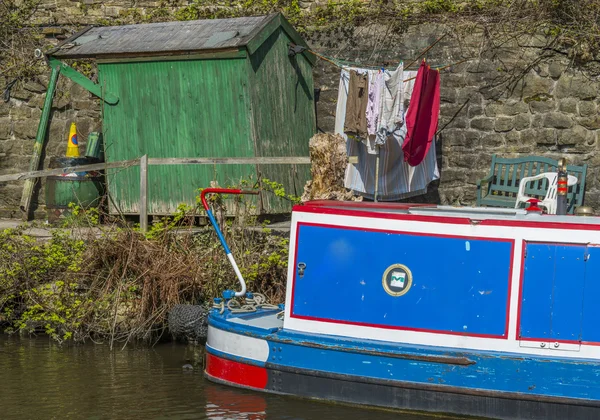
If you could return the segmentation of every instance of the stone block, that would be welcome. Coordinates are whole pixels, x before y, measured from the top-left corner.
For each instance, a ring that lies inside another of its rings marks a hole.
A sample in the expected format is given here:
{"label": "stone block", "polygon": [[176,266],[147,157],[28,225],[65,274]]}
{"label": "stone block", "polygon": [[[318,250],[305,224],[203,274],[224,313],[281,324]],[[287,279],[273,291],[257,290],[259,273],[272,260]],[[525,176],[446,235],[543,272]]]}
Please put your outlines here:
{"label": "stone block", "polygon": [[471,101],[475,97],[475,93],[473,89],[471,88],[458,88],[457,91],[456,99],[457,103],[461,105],[461,106],[466,102]]}
{"label": "stone block", "polygon": [[74,100],[73,103],[73,108],[76,110],[89,110],[100,111],[100,106],[99,102],[89,99],[91,100]]}
{"label": "stone block", "polygon": [[41,109],[43,108],[45,100],[45,94],[38,94],[28,101],[27,105],[34,108]]}
{"label": "stone block", "polygon": [[494,117],[502,115],[509,116],[515,116],[521,113],[525,113],[529,111],[529,109],[526,103],[522,101],[510,100],[504,102],[493,102],[487,105],[485,109],[485,113],[487,116]]}
{"label": "stone block", "polygon": [[506,92],[506,88],[501,86],[497,86],[493,87],[485,86],[486,87],[482,87],[479,91],[485,100],[499,100]]}
{"label": "stone block", "polygon": [[10,107],[8,103],[5,103],[1,98],[0,101],[0,117],[4,117],[8,116],[10,111]]}
{"label": "stone block", "polygon": [[583,117],[586,117],[595,115],[597,111],[597,107],[595,102],[591,101],[581,101],[578,103],[578,107],[579,115]]}
{"label": "stone block", "polygon": [[471,169],[478,165],[478,155],[475,153],[470,153],[467,151],[462,151],[454,150],[449,152],[449,168],[456,168]]}
{"label": "stone block", "polygon": [[467,115],[470,118],[478,117],[484,115],[484,111],[482,106],[474,104],[470,104],[466,107],[468,108]]}
{"label": "stone block", "polygon": [[506,149],[505,149],[507,153],[533,153],[535,149],[536,145],[534,142],[528,141],[523,141],[521,133],[523,132],[512,131],[505,134],[506,145]]}
{"label": "stone block", "polygon": [[65,33],[66,32],[64,28],[58,27],[44,27],[42,30],[42,34],[47,35],[45,36],[57,35],[61,35]]}
{"label": "stone block", "polygon": [[556,130],[552,129],[529,129],[521,131],[521,140],[525,143],[533,143],[539,146],[556,145]]}
{"label": "stone block", "polygon": [[561,113],[555,112],[544,115],[543,126],[547,128],[553,128],[564,129],[569,128],[573,126],[573,122],[572,118],[567,115]]}
{"label": "stone block", "polygon": [[600,84],[580,75],[563,74],[558,81],[553,94],[558,98],[573,97],[580,99],[595,99],[600,89]]}
{"label": "stone block", "polygon": [[112,17],[118,17],[121,10],[123,10],[123,8],[122,7],[114,6],[104,7],[104,12],[105,16]]}
{"label": "stone block", "polygon": [[495,125],[494,127],[495,131],[500,132],[506,132],[512,130],[514,127],[514,118],[510,117],[498,117],[495,121]]}
{"label": "stone block", "polygon": [[20,139],[33,139],[36,137],[37,129],[37,125],[33,124],[29,121],[17,121],[13,123],[13,132],[15,136]]}
{"label": "stone block", "polygon": [[468,127],[469,121],[466,117],[455,117],[448,125],[448,127],[455,128],[459,128],[464,129]]}
{"label": "stone block", "polygon": [[0,118],[0,140],[4,140],[9,138],[11,133],[11,120],[7,118]]}
{"label": "stone block", "polygon": [[514,128],[519,131],[524,130],[530,127],[531,123],[531,118],[529,114],[520,114],[515,117],[514,120]]}
{"label": "stone block", "polygon": [[52,119],[49,129],[49,136],[48,134],[49,143],[59,143],[66,147],[69,132],[70,124],[68,124],[66,120]]}
{"label": "stone block", "polygon": [[548,72],[550,76],[554,79],[559,79],[565,70],[566,69],[566,65],[560,62],[554,61],[548,65]]}
{"label": "stone block", "polygon": [[481,143],[481,139],[482,137],[481,132],[472,130],[463,130],[463,134],[465,138],[465,146],[472,150],[476,149],[476,148],[480,147]]}
{"label": "stone block", "polygon": [[448,182],[457,182],[455,181],[465,182],[468,177],[468,169],[456,168],[450,168],[441,172],[441,183]]}
{"label": "stone block", "polygon": [[593,146],[595,142],[595,137],[594,133],[580,126],[576,126],[571,129],[557,131],[557,145],[569,145],[573,146],[577,145],[586,146]]}
{"label": "stone block", "polygon": [[535,128],[538,129],[543,127],[543,114],[535,114],[537,115],[533,115],[531,119],[531,128]]}
{"label": "stone block", "polygon": [[32,98],[33,94],[31,92],[21,88],[17,89],[13,88],[10,93],[10,97],[14,99],[17,99],[23,101],[27,101]]}
{"label": "stone block", "polygon": [[523,87],[520,93],[524,98],[528,98],[535,97],[539,95],[550,95],[551,91],[553,87],[556,82],[550,78],[546,78],[530,75],[525,77]]}
{"label": "stone block", "polygon": [[559,110],[562,112],[572,114],[576,114],[577,112],[577,99],[573,98],[564,98],[559,101]]}
{"label": "stone block", "polygon": [[[2,153],[6,155],[8,155],[12,154],[12,152],[16,143],[14,140],[10,139],[6,139],[4,140],[0,140],[0,153]],[[6,167],[12,167],[12,163],[9,160],[5,159],[0,159],[0,168],[3,164],[5,168]]]}
{"label": "stone block", "polygon": [[29,81],[23,86],[25,90],[26,90],[33,93],[42,93],[46,92],[47,88],[47,87],[38,81],[36,80],[33,80]]}
{"label": "stone block", "polygon": [[501,147],[505,145],[505,141],[504,137],[500,134],[489,134],[485,136],[482,139],[481,143],[484,149],[495,148]]}
{"label": "stone block", "polygon": [[441,103],[440,108],[440,116],[445,117],[453,117],[457,115],[457,113],[466,111],[465,107],[461,109],[461,105],[455,104],[445,103]]}
{"label": "stone block", "polygon": [[529,102],[529,107],[532,113],[545,113],[553,111],[556,109],[556,102],[553,100],[534,100]]}
{"label": "stone block", "polygon": [[495,74],[498,70],[498,66],[493,63],[492,61],[488,60],[482,60],[477,61],[473,61],[467,65],[466,71],[469,73],[484,73],[488,75]]}
{"label": "stone block", "polygon": [[455,103],[457,98],[456,89],[452,88],[449,88],[444,87],[440,88],[440,101],[442,102],[451,103]]}
{"label": "stone block", "polygon": [[16,121],[25,120],[31,118],[31,108],[29,108],[25,106],[19,106],[17,107],[12,107],[10,113],[10,115],[11,119]]}
{"label": "stone block", "polygon": [[462,146],[466,146],[466,140],[462,130],[449,128],[442,131],[440,136],[443,142],[444,147]]}
{"label": "stone block", "polygon": [[600,129],[600,116],[598,115],[594,115],[596,116],[593,116],[582,118],[577,119],[577,122],[584,127],[590,130],[595,130]]}
{"label": "stone block", "polygon": [[494,119],[490,118],[482,117],[478,117],[480,118],[476,118],[472,119],[470,125],[472,129],[474,129],[484,131],[492,131],[494,127]]}
{"label": "stone block", "polygon": [[80,101],[89,99],[89,93],[86,89],[75,83],[73,83],[69,89],[69,93],[72,101],[78,100]]}
{"label": "stone block", "polygon": [[467,86],[467,82],[466,78],[464,74],[456,74],[450,73],[448,74],[444,74],[443,79],[443,86],[450,88],[461,88]]}
{"label": "stone block", "polygon": [[548,65],[544,63],[541,64],[535,67],[535,70],[537,74],[541,77],[547,77],[549,76]]}
{"label": "stone block", "polygon": [[[78,117],[86,117],[99,120],[101,118],[101,114],[99,110],[98,111],[94,110],[80,110],[76,113]],[[333,131],[335,126],[335,116],[326,116],[328,115],[323,116],[319,115],[319,127],[323,129],[326,127],[325,122],[333,121],[331,127],[333,128],[327,128],[326,132],[327,131]]]}

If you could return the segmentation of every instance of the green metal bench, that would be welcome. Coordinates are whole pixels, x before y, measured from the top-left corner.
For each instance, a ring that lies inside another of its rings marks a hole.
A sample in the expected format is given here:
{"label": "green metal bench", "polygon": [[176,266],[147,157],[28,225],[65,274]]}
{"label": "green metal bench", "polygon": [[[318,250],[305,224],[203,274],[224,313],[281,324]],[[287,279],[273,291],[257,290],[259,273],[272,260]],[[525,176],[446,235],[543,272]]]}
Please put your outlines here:
{"label": "green metal bench", "polygon": [[[514,208],[519,185],[521,178],[533,176],[546,172],[557,172],[558,164],[557,160],[545,157],[533,156],[518,158],[503,158],[493,155],[489,175],[477,182],[477,206],[482,206]],[[582,166],[567,165],[567,173],[578,178],[578,183],[568,188],[568,213],[573,214],[576,207],[583,205],[587,168],[587,164]],[[545,197],[548,186],[546,179],[538,181],[531,182],[524,192],[529,196],[536,197],[541,199]]]}

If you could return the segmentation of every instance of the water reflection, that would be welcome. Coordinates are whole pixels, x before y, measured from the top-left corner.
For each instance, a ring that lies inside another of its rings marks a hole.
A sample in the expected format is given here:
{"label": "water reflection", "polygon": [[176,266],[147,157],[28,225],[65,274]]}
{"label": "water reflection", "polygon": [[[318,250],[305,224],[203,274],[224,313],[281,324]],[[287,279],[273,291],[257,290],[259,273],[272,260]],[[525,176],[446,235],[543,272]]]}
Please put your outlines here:
{"label": "water reflection", "polygon": [[[44,337],[22,339],[0,335],[0,419],[234,419],[254,420],[271,419],[329,419],[333,420],[362,419],[427,420],[427,417],[333,405],[284,396],[264,394],[224,386],[207,382],[202,375],[202,349],[174,344],[166,344],[150,349],[144,347],[110,351],[107,345],[58,346]],[[189,371],[182,368],[186,363],[194,363],[194,370]]]}

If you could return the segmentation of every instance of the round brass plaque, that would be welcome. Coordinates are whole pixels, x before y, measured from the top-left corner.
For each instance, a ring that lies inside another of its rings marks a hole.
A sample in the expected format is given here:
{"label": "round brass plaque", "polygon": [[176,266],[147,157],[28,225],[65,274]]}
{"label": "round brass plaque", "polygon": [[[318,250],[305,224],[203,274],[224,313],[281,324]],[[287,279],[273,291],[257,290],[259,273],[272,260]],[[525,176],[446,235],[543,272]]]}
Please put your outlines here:
{"label": "round brass plaque", "polygon": [[409,291],[412,285],[412,274],[408,267],[402,264],[394,264],[387,268],[383,275],[382,282],[383,287],[386,292],[387,293],[392,296],[397,297],[404,295]]}

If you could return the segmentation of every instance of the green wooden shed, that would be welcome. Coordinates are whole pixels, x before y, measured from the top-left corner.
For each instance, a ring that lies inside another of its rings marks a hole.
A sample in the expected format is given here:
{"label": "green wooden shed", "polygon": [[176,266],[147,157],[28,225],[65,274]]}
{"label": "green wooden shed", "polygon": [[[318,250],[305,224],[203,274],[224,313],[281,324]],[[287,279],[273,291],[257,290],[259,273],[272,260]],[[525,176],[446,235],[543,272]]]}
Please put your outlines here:
{"label": "green wooden shed", "polygon": [[[134,159],[146,154],[151,158],[258,157],[308,156],[308,143],[315,130],[314,94],[312,73],[315,57],[308,51],[289,56],[290,44],[306,46],[305,42],[280,13],[266,16],[132,25],[112,27],[95,27],[77,35],[51,53],[52,58],[65,59],[95,58],[98,65],[98,81],[103,91],[118,96],[117,104],[103,104],[103,132],[106,162]],[[309,175],[308,165],[178,165],[150,166],[148,172],[148,214],[172,214],[180,203],[194,205],[198,188],[210,186],[211,181],[217,181],[220,186],[237,185],[242,180],[265,178],[281,183],[290,194],[300,195]],[[108,190],[114,202],[110,211],[131,214],[139,214],[139,166],[125,169],[111,170],[107,176]],[[267,193],[262,193],[257,206],[261,213],[277,213],[290,211],[290,203]]]}

